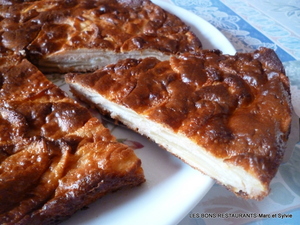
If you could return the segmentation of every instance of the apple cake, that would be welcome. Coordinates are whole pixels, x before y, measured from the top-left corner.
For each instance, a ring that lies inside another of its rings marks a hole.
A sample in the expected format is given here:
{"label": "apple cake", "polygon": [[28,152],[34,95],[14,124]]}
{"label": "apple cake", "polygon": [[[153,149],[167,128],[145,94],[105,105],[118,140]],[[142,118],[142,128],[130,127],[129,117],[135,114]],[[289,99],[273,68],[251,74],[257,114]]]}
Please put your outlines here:
{"label": "apple cake", "polygon": [[0,224],[54,224],[65,219],[78,210],[107,193],[126,187],[138,186],[145,181],[143,170],[141,166],[141,161],[129,147],[116,141],[107,128],[85,108],[74,101],[50,81],[34,66],[25,59],[18,57],[7,57],[0,60],[0,159]]}
{"label": "apple cake", "polygon": [[238,195],[246,198],[261,199],[269,193],[269,183],[275,175],[282,159],[290,130],[291,114],[289,83],[281,63],[272,49],[262,48],[252,53],[238,53],[233,56],[223,54],[219,51],[203,50],[200,55],[186,54],[171,57],[170,60],[161,61],[156,58],[134,59],[127,59],[105,67],[92,73],[81,74],[77,73],[70,73],[66,75],[66,80],[75,96],[97,108],[102,112],[123,123],[132,129],[148,137],[173,154],[191,166],[210,176]]}

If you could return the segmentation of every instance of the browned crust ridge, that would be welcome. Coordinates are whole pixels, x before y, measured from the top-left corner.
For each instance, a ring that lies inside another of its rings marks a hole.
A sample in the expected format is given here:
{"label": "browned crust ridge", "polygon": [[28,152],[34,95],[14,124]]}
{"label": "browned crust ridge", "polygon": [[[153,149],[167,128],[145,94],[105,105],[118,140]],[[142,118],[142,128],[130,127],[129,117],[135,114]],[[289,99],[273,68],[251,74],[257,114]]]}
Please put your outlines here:
{"label": "browned crust ridge", "polygon": [[49,81],[31,64],[26,59],[10,58],[5,61],[2,57],[0,68],[0,79],[1,83],[0,94],[0,181],[0,224],[54,224],[70,216],[78,210],[102,196],[110,192],[126,187],[138,186],[145,181],[140,159],[135,154],[132,149],[116,141],[107,128],[102,125],[99,120],[93,117],[87,109],[79,105],[56,86]]}
{"label": "browned crust ridge", "polygon": [[[290,130],[291,118],[291,108],[289,82],[281,63],[273,50],[264,47],[252,53],[238,53],[234,56],[224,55],[217,51],[202,51],[200,55],[192,55],[188,54],[177,57],[171,57],[170,61],[160,61],[154,58],[140,59],[128,59],[106,67],[91,74],[67,74],[66,79],[67,83],[74,83],[93,91],[113,102],[131,109],[137,113],[168,128],[175,133],[189,138],[199,145],[203,147],[211,154],[227,163],[242,167],[249,173],[256,177],[265,186],[266,190],[261,196],[247,196],[247,193],[236,193],[244,197],[261,199],[268,194],[269,184],[276,173],[282,159]],[[74,94],[81,98],[87,98],[73,88]],[[98,105],[101,111],[105,110]]]}

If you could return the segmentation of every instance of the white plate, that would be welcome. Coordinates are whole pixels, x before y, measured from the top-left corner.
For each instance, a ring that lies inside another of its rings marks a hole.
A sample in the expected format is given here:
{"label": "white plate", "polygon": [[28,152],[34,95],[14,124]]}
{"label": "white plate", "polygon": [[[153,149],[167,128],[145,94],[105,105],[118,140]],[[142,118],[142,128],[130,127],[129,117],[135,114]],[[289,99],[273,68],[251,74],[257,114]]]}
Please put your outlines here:
{"label": "white plate", "polygon": [[[66,225],[82,224],[89,225],[101,224],[108,225],[116,224],[119,225],[123,224],[134,225],[139,224],[148,225],[158,225],[177,224],[202,199],[214,183],[212,179],[204,175],[185,164],[178,159],[145,138],[125,128],[113,126],[112,132],[117,138],[131,140],[141,143],[145,147],[135,150],[136,154],[141,158],[145,176],[147,181],[142,186],[119,191],[108,195],[88,206],[88,209],[79,211],[69,219],[62,224]],[[229,41],[215,28],[210,24],[192,13],[173,5],[163,2],[155,0],[153,2],[170,12],[178,16],[189,25],[202,42],[204,47],[210,49],[217,48],[228,54],[234,54],[235,50]],[[62,88],[66,90],[65,84]]]}

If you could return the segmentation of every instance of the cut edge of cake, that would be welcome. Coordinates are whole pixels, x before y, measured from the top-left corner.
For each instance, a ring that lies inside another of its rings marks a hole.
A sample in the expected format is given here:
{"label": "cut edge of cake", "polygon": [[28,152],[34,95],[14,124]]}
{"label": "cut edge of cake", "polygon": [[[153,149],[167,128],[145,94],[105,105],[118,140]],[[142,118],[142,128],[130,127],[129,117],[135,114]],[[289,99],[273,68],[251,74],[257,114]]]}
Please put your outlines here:
{"label": "cut edge of cake", "polygon": [[57,52],[35,60],[35,64],[38,65],[39,69],[43,72],[48,74],[53,73],[58,73],[79,72],[89,72],[94,71],[110,64],[114,64],[121,60],[129,58],[140,58],[155,57],[161,60],[167,60],[172,56],[159,51],[153,50],[147,50],[133,51],[118,53],[113,51],[97,49],[93,49],[81,48],[83,49],[71,50],[67,50],[63,52]]}
{"label": "cut edge of cake", "polygon": [[[84,102],[88,103],[96,108],[104,114],[109,114],[109,116],[117,121],[119,121],[131,129],[149,138],[160,146],[168,151],[188,164],[192,167],[211,177],[221,184],[225,186],[230,190],[238,195],[246,198],[261,199],[269,193],[269,189],[268,184],[263,183],[258,179],[245,171],[244,168],[225,162],[221,159],[217,159],[203,148],[192,141],[184,135],[180,136],[174,133],[167,128],[156,122],[150,120],[138,114],[134,111],[124,106],[120,105],[108,100],[92,90],[73,83],[68,79],[72,93]],[[224,176],[219,175],[224,173]]]}
{"label": "cut edge of cake", "polygon": [[[265,170],[269,171],[259,175],[261,169],[263,171],[264,163],[258,168],[246,169],[245,165],[238,165],[239,156],[228,158],[216,157],[204,148],[189,138],[183,133],[175,132],[169,127],[148,118],[142,113],[138,113],[126,106],[110,100],[85,83],[80,83],[80,75],[71,73],[66,75],[66,81],[70,86],[71,91],[78,98],[96,108],[104,114],[108,114],[112,118],[121,122],[130,128],[147,137],[194,168],[213,178],[219,183],[225,186],[237,195],[246,198],[260,200],[269,194],[269,186],[272,179],[276,173],[284,152],[289,131],[289,118],[285,118],[282,124],[283,128],[276,128],[276,124],[274,129],[284,129],[283,133],[277,133],[276,142],[276,151],[268,153],[274,156],[274,166],[269,165]],[[275,53],[269,49],[264,48],[253,53],[253,57],[261,61],[263,65],[271,70],[278,71],[284,89],[283,94],[287,107],[291,107],[288,90],[288,79],[284,74],[283,67],[278,64],[278,59]],[[248,161],[251,165],[251,160],[260,160],[259,156],[252,159],[250,155]],[[285,114],[291,112],[291,108],[287,108]],[[270,72],[270,80],[275,75]],[[85,74],[89,76],[93,76],[93,74]],[[78,75],[79,80],[75,80]]]}

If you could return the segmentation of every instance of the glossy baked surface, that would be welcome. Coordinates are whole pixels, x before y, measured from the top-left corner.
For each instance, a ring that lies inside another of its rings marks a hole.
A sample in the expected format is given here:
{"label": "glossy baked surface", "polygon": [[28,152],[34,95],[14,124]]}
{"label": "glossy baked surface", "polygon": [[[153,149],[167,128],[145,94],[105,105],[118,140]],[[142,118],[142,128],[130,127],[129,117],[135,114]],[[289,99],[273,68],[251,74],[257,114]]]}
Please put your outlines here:
{"label": "glossy baked surface", "polygon": [[[171,57],[170,61],[160,61],[154,58],[149,58],[141,60],[129,59],[107,67],[92,74],[67,74],[67,82],[80,85],[85,88],[95,91],[111,101],[131,109],[137,113],[170,129],[177,134],[186,136],[215,156],[227,163],[242,167],[250,174],[254,175],[261,183],[267,186],[275,174],[282,159],[290,129],[291,115],[289,84],[281,63],[272,50],[263,48],[252,53],[239,53],[233,56],[224,55],[217,51],[202,51],[198,56],[188,54],[177,57]],[[80,95],[76,90],[75,94]]]}
{"label": "glossy baked surface", "polygon": [[46,224],[55,223],[70,216],[76,211],[107,193],[128,186],[135,186],[144,182],[144,177],[141,162],[130,148],[116,141],[107,128],[102,125],[99,120],[91,116],[90,111],[76,103],[57,87],[49,81],[30,62],[16,58],[1,58],[0,69],[0,150],[0,223],[20,224]]}
{"label": "glossy baked surface", "polygon": [[81,48],[86,49],[102,49],[107,51],[124,52],[135,50],[151,49],[160,51],[169,54],[188,51],[193,52],[197,52],[201,47],[201,43],[198,39],[180,19],[164,10],[147,0],[145,1],[135,0],[119,1],[115,0],[81,1],[74,0],[70,1],[48,0],[36,1],[19,3],[23,1],[4,1],[4,5],[0,9],[0,36],[2,41],[0,45],[0,52],[17,52],[25,50],[27,54],[34,58],[39,58],[59,52],[77,49]]}

